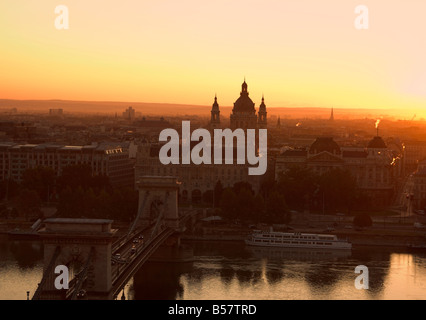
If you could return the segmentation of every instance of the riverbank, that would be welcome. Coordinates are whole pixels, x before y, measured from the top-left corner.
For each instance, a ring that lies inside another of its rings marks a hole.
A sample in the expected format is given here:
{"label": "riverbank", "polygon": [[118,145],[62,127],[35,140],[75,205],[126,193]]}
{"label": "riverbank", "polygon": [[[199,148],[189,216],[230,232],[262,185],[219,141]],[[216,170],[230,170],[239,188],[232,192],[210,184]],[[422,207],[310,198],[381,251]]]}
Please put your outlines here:
{"label": "riverbank", "polygon": [[[290,232],[313,233],[321,233],[334,234],[343,239],[346,239],[355,246],[377,246],[406,247],[411,244],[418,245],[422,245],[426,244],[426,231],[422,229],[418,229],[404,225],[398,226],[389,226],[385,227],[377,225],[363,230],[348,229],[344,227],[337,228],[334,230],[325,230],[322,228],[310,228],[299,226],[293,228]],[[198,233],[183,233],[180,239],[190,241],[229,241],[242,242],[254,231],[246,227],[233,225],[212,225],[212,226],[200,228]],[[0,221],[0,234],[8,235],[10,238],[21,240],[31,240],[39,238],[38,234],[31,231],[32,222],[20,220]],[[124,223],[115,223],[115,228],[121,230],[127,230],[128,226]]]}
{"label": "riverbank", "polygon": [[[424,231],[412,230],[385,229],[379,228],[371,228],[360,231],[344,229],[326,232],[308,229],[299,229],[290,231],[290,232],[313,233],[324,233],[337,235],[340,239],[346,239],[355,246],[366,246],[401,247],[405,248],[410,244],[426,244],[426,234]],[[181,237],[182,240],[191,241],[233,241],[240,242],[244,241],[251,232],[250,230],[244,231],[240,230],[236,230],[235,234],[229,234],[229,230],[226,231],[219,229],[209,229],[209,233],[196,235],[192,234],[183,234]]]}

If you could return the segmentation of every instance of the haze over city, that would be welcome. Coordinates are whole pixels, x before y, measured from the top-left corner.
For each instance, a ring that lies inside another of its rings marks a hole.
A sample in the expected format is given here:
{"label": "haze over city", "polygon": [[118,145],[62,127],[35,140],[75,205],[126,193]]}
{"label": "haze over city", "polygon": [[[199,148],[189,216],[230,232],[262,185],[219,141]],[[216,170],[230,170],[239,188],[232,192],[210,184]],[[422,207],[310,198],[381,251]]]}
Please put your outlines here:
{"label": "haze over city", "polygon": [[[2,99],[35,100],[112,101],[208,106],[216,92],[222,106],[232,106],[234,94],[245,75],[251,86],[251,95],[258,106],[263,93],[270,107],[310,107],[394,110],[409,119],[414,113],[422,118],[426,100],[426,71],[424,61],[426,54],[425,36],[421,24],[426,7],[423,1],[395,1],[384,4],[380,1],[364,1],[369,9],[369,30],[356,30],[354,26],[356,1],[241,1],[107,1],[80,1],[64,2],[69,8],[69,30],[57,30],[54,26],[56,1],[30,2],[23,3],[7,0],[0,4],[0,36],[2,51],[0,83]],[[76,106],[73,111],[91,111],[86,108]]]}

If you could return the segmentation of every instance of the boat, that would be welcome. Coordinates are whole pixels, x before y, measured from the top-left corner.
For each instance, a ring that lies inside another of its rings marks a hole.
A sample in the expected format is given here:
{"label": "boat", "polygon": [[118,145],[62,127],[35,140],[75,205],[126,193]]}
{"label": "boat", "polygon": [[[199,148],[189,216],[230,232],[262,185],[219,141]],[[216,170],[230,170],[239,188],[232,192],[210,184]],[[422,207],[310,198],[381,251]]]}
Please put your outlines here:
{"label": "boat", "polygon": [[250,246],[272,247],[295,248],[327,249],[349,250],[352,248],[352,244],[346,240],[339,240],[336,235],[324,234],[299,233],[297,232],[293,233],[277,232],[272,231],[264,232],[266,231],[255,230],[245,241],[246,244]]}
{"label": "boat", "polygon": [[319,248],[305,248],[271,247],[251,246],[247,246],[247,251],[251,253],[255,257],[259,259],[266,258],[270,260],[279,259],[279,260],[286,259],[284,260],[303,261],[330,261],[347,258],[351,257],[351,250],[339,250]]}
{"label": "boat", "polygon": [[422,243],[423,244],[408,244],[407,247],[409,250],[416,251],[426,251],[426,244]]}

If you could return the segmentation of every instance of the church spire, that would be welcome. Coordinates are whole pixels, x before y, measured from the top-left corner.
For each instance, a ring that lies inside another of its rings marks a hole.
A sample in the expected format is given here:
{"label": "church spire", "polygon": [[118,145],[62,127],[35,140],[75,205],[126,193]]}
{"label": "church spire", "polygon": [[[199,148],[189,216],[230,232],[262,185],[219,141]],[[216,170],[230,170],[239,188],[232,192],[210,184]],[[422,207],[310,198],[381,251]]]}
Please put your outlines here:
{"label": "church spire", "polygon": [[334,109],[332,106],[330,118],[329,120],[332,121],[334,120]]}
{"label": "church spire", "polygon": [[247,85],[245,77],[244,76],[244,81],[242,85],[242,92],[240,93],[244,94],[242,93],[248,94],[248,85]]}
{"label": "church spire", "polygon": [[214,102],[212,106],[211,114],[211,118],[210,125],[212,129],[218,128],[220,125],[220,113],[219,106],[217,100],[217,94],[215,94]]}
{"label": "church spire", "polygon": [[267,123],[267,115],[266,106],[264,102],[264,96],[262,93],[262,101],[259,107],[258,116],[258,125],[260,129],[266,129]]}

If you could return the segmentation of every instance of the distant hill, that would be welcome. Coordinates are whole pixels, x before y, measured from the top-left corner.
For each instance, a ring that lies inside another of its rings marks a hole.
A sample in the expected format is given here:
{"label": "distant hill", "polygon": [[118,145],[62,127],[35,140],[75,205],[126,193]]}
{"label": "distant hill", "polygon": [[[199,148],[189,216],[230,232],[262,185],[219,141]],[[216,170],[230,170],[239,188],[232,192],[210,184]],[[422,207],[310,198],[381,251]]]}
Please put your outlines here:
{"label": "distant hill", "polygon": [[[143,115],[179,116],[190,115],[210,116],[211,106],[157,103],[133,102],[93,101],[48,100],[16,100],[0,99],[0,111],[6,109],[17,108],[19,112],[26,111],[47,113],[49,109],[62,108],[65,114],[70,113],[111,114],[117,113],[119,116],[127,107],[132,106],[135,110]],[[335,119],[344,118],[353,118],[395,117],[400,115],[404,118],[410,119],[413,113],[408,109],[403,111],[392,109],[354,109],[338,108],[333,110]],[[295,107],[268,107],[268,116],[279,116],[283,118],[323,118],[327,119],[330,115],[331,108]],[[221,113],[225,118],[229,117],[232,107],[220,106]]]}

